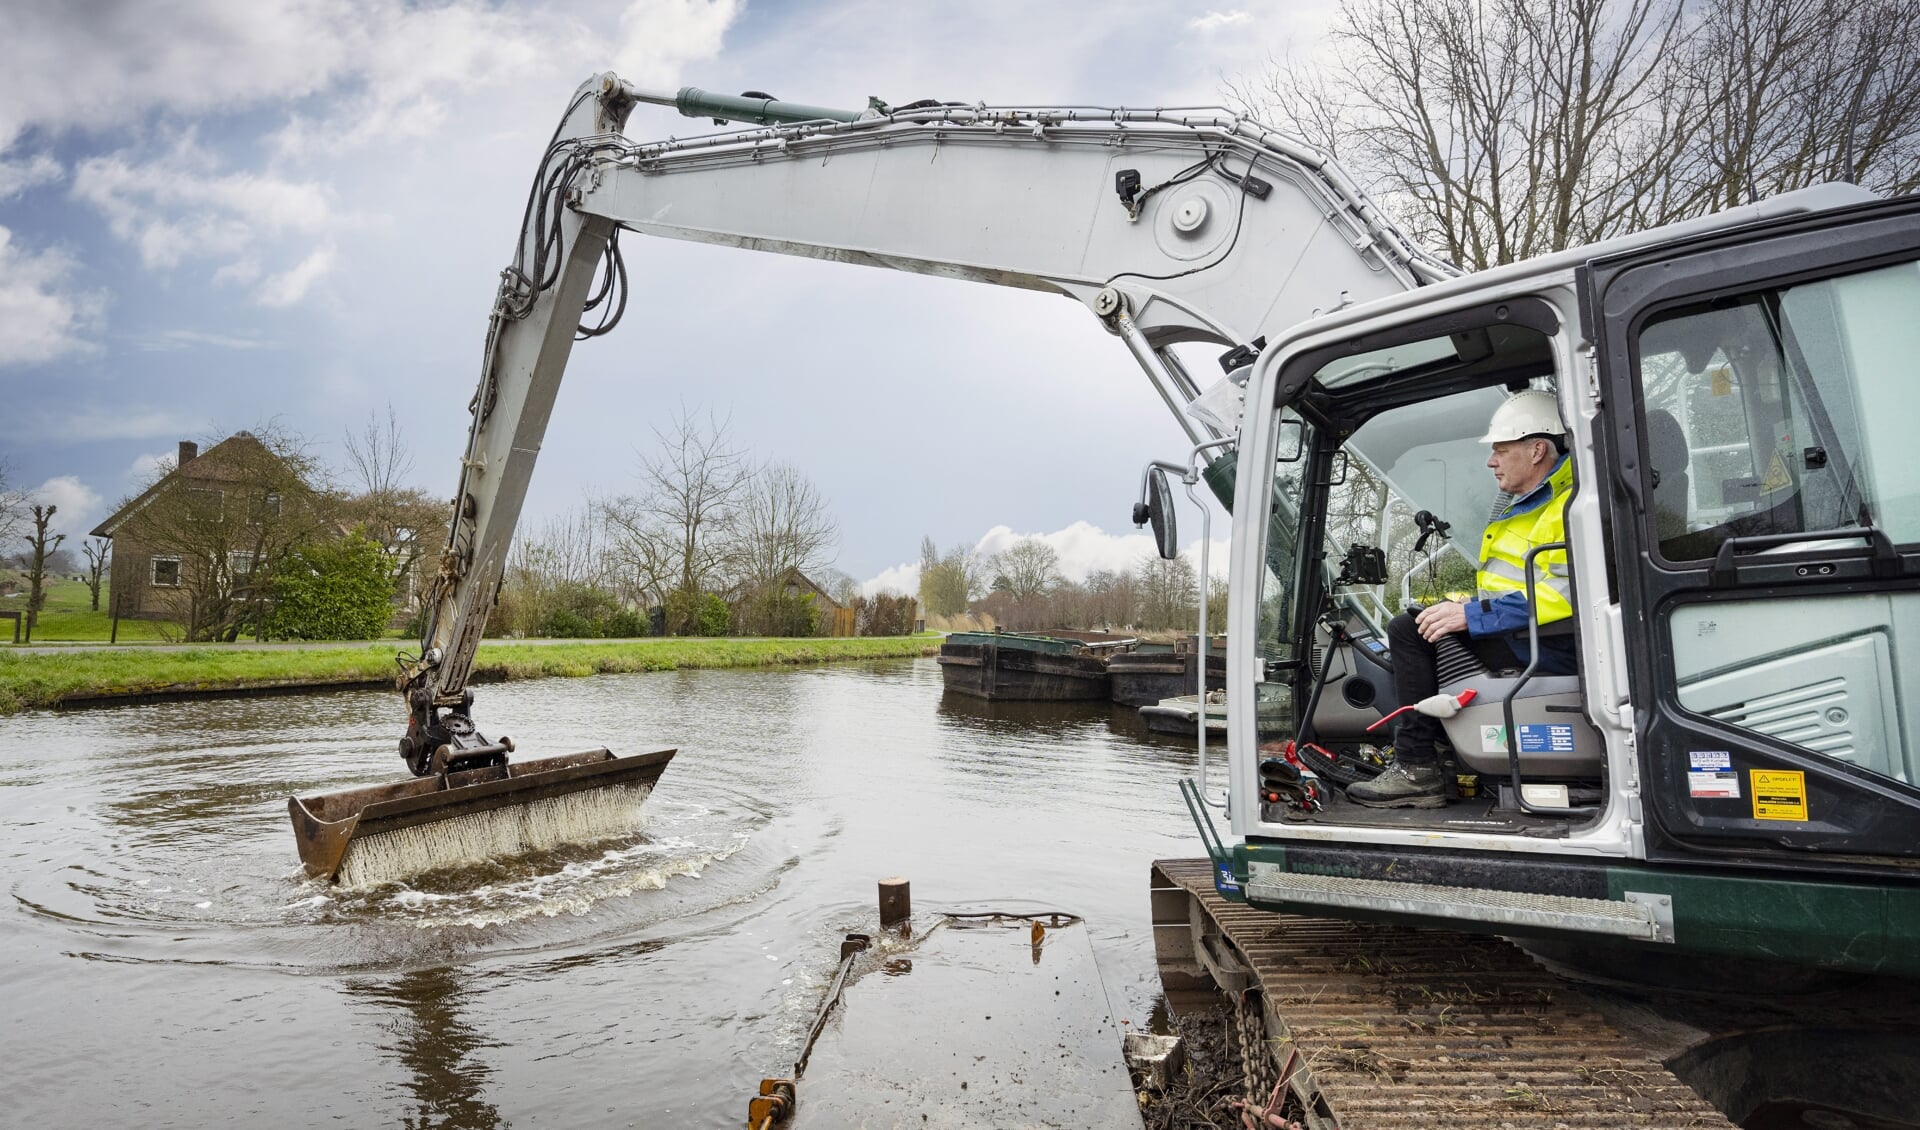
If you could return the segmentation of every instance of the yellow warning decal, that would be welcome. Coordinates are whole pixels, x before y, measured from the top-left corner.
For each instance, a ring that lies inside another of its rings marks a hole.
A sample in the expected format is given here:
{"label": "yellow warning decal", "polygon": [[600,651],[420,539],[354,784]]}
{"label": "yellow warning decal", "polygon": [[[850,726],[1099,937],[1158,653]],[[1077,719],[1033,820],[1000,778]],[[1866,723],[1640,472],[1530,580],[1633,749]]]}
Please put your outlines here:
{"label": "yellow warning decal", "polygon": [[1761,485],[1762,493],[1771,493],[1792,487],[1792,480],[1785,461],[1777,450],[1773,455]]}
{"label": "yellow warning decal", "polygon": [[1754,819],[1807,822],[1808,812],[1803,771],[1750,770]]}
{"label": "yellow warning decal", "polygon": [[1733,389],[1732,372],[1730,366],[1720,365],[1709,370],[1711,395],[1715,397],[1724,397],[1730,395]]}

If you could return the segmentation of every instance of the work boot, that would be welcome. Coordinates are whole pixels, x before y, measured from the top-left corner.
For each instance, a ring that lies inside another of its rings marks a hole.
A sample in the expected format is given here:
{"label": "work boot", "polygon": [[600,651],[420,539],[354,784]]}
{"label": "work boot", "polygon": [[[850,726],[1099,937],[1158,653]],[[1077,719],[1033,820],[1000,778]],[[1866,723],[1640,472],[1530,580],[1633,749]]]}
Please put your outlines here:
{"label": "work boot", "polygon": [[1396,758],[1376,778],[1351,784],[1345,792],[1349,800],[1364,806],[1384,808],[1413,807],[1425,808],[1445,805],[1444,779],[1438,764],[1410,764]]}

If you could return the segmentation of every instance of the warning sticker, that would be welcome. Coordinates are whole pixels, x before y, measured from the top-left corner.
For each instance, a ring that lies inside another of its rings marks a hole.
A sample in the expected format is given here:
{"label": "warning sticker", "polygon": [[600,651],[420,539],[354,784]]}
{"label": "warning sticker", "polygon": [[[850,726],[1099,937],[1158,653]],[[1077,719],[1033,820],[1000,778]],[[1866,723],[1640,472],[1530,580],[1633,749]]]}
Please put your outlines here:
{"label": "warning sticker", "polygon": [[1482,753],[1505,753],[1508,747],[1506,729],[1503,725],[1490,725],[1484,724],[1480,726]]}
{"label": "warning sticker", "polygon": [[1690,796],[1696,798],[1719,799],[1738,799],[1742,796],[1738,775],[1732,768],[1730,751],[1690,751],[1688,781]]}
{"label": "warning sticker", "polygon": [[1752,800],[1754,818],[1762,820],[1805,821],[1809,818],[1803,771],[1751,770]]}
{"label": "warning sticker", "polygon": [[1574,749],[1574,734],[1572,724],[1522,724],[1518,727],[1519,735],[1519,750],[1524,753],[1571,753]]}
{"label": "warning sticker", "polygon": [[1769,464],[1760,488],[1763,493],[1771,493],[1792,487],[1792,480],[1785,461],[1776,449]]}

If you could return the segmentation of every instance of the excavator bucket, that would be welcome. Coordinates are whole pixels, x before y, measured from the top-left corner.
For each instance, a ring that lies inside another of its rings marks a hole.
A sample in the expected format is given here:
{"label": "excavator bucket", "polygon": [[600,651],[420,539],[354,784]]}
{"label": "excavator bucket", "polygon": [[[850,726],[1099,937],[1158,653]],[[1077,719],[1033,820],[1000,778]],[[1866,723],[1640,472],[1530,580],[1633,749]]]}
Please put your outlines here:
{"label": "excavator bucket", "polygon": [[306,874],[350,887],[369,886],[431,870],[631,833],[639,827],[642,805],[676,751],[670,749],[625,756],[599,749],[558,757],[457,771],[402,782],[289,799],[288,808]]}

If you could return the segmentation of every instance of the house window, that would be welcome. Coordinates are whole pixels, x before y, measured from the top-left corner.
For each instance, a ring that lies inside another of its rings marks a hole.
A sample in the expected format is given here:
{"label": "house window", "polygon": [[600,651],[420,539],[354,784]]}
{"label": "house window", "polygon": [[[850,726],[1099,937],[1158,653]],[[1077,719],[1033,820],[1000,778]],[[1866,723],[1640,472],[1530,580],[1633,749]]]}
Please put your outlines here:
{"label": "house window", "polygon": [[250,523],[257,525],[271,518],[278,517],[281,513],[281,496],[277,493],[269,492],[253,499],[250,514]]}
{"label": "house window", "polygon": [[234,551],[229,553],[229,570],[235,579],[245,579],[250,578],[254,570],[254,555],[249,551]]}
{"label": "house window", "polygon": [[194,518],[204,521],[219,521],[223,518],[224,504],[224,491],[210,488],[187,487],[187,497],[189,511]]}
{"label": "house window", "polygon": [[155,556],[150,559],[150,584],[155,587],[179,587],[181,580],[181,565],[180,558],[176,556]]}

